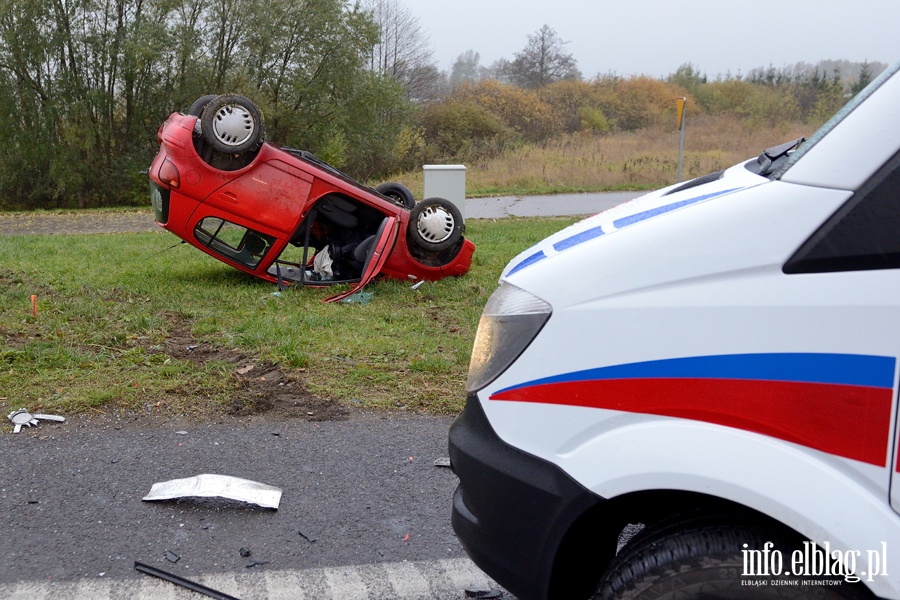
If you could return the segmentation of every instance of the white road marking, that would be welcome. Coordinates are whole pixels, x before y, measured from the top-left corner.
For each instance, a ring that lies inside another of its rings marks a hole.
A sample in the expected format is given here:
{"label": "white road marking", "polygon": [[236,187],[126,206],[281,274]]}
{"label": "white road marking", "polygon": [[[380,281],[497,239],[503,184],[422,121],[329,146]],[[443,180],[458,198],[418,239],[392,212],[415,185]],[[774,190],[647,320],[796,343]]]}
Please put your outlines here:
{"label": "white road marking", "polygon": [[[465,589],[498,589],[497,585],[466,558],[429,561],[386,563],[317,569],[257,571],[252,573],[189,575],[185,578],[242,600],[451,600],[465,598]],[[147,575],[139,574],[135,579],[90,578],[72,582],[30,581],[0,584],[0,597],[9,600],[40,600],[54,598],[64,598],[92,600],[185,600],[196,597],[193,592],[176,585]]]}

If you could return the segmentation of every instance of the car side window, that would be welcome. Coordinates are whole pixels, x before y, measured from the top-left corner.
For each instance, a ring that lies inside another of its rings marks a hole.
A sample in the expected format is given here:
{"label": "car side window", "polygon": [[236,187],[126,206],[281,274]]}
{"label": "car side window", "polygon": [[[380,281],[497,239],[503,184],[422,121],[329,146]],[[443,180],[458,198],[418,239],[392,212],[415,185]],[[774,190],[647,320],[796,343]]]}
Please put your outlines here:
{"label": "car side window", "polygon": [[255,268],[274,242],[274,238],[219,218],[213,217],[204,217],[195,228],[195,237],[205,246],[215,252],[251,268]]}
{"label": "car side window", "polygon": [[900,152],[890,160],[809,238],[783,267],[783,272],[787,274],[833,272],[900,268]]}

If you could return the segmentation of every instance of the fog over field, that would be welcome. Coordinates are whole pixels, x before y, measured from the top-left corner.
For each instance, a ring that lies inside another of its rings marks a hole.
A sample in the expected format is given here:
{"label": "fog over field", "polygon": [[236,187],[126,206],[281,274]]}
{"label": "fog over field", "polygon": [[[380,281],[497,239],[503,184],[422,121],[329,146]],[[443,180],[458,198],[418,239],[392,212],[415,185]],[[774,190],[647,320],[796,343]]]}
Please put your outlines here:
{"label": "fog over field", "polygon": [[461,0],[440,3],[433,0],[402,0],[427,34],[439,69],[449,70],[457,56],[471,49],[478,52],[485,67],[502,58],[510,59],[527,44],[528,37],[546,24],[555,30],[576,59],[585,79],[601,74],[666,76],[688,62],[712,79],[771,65],[778,69],[800,62],[815,64],[826,59],[891,63],[900,58],[900,38],[895,31],[900,19],[900,2],[889,0],[860,0],[852,5],[836,0],[796,0],[775,4],[702,0],[633,0],[626,2],[571,0]]}

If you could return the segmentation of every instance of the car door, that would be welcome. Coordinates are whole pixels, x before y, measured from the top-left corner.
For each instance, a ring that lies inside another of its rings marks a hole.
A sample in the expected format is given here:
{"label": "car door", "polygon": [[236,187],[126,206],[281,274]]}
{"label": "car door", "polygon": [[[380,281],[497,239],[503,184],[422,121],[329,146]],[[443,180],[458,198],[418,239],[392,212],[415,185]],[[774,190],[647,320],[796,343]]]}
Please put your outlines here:
{"label": "car door", "polygon": [[348,297],[357,292],[370,282],[381,270],[393,248],[399,230],[399,219],[395,216],[387,216],[383,220],[375,236],[375,240],[367,255],[359,282],[349,290],[325,299],[325,302],[336,302]]}

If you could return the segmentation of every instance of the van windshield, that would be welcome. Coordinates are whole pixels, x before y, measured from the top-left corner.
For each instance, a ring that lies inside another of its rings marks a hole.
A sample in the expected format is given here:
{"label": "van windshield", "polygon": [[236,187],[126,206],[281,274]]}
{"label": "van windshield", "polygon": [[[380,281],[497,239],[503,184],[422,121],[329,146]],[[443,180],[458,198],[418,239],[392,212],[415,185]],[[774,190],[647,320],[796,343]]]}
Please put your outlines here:
{"label": "van windshield", "polygon": [[772,179],[778,179],[798,160],[854,110],[889,79],[900,70],[900,60],[886,69],[865,88],[850,100],[821,127],[803,143],[800,144],[796,151],[792,152],[780,168],[774,171],[771,176]]}

